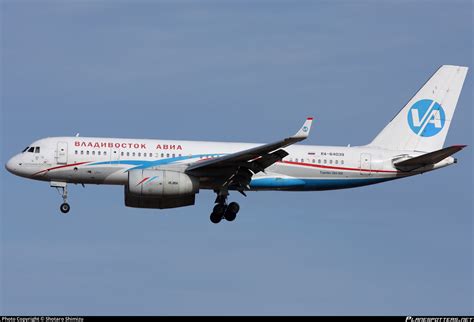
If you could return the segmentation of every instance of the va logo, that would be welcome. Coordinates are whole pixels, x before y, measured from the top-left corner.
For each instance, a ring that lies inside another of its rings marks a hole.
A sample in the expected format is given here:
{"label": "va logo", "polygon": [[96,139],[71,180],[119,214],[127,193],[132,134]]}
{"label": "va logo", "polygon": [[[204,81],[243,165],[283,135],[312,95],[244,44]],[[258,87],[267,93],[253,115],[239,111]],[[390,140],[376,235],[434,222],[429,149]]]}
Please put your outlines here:
{"label": "va logo", "polygon": [[445,122],[445,112],[440,104],[430,99],[425,99],[415,102],[408,112],[408,123],[410,127],[415,134],[419,136],[426,137],[430,137],[435,135],[441,131],[444,126]]}
{"label": "va logo", "polygon": [[303,132],[307,132],[308,131],[308,127],[306,126],[303,127]]}

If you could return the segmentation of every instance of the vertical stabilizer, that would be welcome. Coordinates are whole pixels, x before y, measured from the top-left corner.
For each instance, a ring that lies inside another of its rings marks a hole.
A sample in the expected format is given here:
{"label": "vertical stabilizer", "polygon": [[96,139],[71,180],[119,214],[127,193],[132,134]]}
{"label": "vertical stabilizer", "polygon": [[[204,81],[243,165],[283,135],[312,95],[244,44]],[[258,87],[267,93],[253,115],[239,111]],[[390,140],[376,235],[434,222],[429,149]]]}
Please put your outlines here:
{"label": "vertical stabilizer", "polygon": [[371,146],[394,150],[413,150],[430,152],[442,148],[446,138],[461,91],[468,69],[467,67],[447,65],[443,65],[436,72],[410,100],[405,106],[377,136],[368,146]]}

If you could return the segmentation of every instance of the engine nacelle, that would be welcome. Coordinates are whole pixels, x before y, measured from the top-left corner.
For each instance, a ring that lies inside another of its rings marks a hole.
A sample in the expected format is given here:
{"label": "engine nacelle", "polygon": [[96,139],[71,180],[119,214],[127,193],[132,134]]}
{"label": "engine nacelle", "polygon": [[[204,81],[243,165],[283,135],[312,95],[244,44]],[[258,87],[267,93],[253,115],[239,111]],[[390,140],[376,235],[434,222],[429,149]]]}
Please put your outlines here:
{"label": "engine nacelle", "polygon": [[199,191],[199,179],[188,175],[182,172],[167,170],[157,170],[137,169],[129,171],[129,176],[128,185],[130,193],[138,195],[159,197],[193,195]]}
{"label": "engine nacelle", "polygon": [[199,192],[199,179],[188,175],[182,172],[169,170],[151,170],[137,169],[129,171],[129,177],[128,184],[125,188],[125,204],[130,207],[149,208],[172,208],[193,205],[195,200],[195,194]]}

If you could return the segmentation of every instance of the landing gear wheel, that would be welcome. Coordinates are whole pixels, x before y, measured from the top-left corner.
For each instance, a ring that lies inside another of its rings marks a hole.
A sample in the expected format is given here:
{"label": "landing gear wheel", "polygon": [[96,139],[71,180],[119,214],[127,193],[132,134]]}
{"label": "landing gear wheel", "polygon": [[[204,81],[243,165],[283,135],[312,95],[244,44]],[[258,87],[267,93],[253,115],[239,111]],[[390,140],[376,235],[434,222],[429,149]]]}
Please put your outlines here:
{"label": "landing gear wheel", "polygon": [[239,204],[235,202],[231,202],[228,206],[224,214],[224,217],[227,221],[231,221],[235,220],[237,214],[240,208]]}
{"label": "landing gear wheel", "polygon": [[225,211],[226,211],[226,205],[224,204],[218,204],[216,205],[215,205],[213,209],[213,213],[217,214],[215,215],[220,215],[221,217],[223,216]]}
{"label": "landing gear wheel", "polygon": [[240,208],[239,204],[236,202],[231,202],[228,206],[227,210],[232,212],[236,214],[239,212]]}
{"label": "landing gear wheel", "polygon": [[232,221],[235,220],[237,214],[229,211],[228,211],[224,214],[224,218],[228,221]]}
{"label": "landing gear wheel", "polygon": [[215,224],[219,223],[222,219],[222,215],[220,214],[218,214],[214,212],[212,214],[211,212],[210,218],[211,222]]}
{"label": "landing gear wheel", "polygon": [[70,205],[67,203],[63,203],[62,205],[61,203],[60,210],[61,212],[65,214],[69,212],[70,210]]}
{"label": "landing gear wheel", "polygon": [[215,204],[213,211],[210,216],[210,218],[211,222],[216,224],[220,222],[222,219],[227,207],[226,206],[225,204],[217,204],[216,206]]}

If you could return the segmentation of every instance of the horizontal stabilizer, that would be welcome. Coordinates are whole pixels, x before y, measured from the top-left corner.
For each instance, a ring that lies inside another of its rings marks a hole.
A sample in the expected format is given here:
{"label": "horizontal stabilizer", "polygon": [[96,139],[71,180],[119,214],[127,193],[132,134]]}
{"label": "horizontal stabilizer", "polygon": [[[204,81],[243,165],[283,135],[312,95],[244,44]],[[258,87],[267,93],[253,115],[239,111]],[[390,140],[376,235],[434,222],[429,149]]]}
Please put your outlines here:
{"label": "horizontal stabilizer", "polygon": [[410,171],[430,165],[433,165],[437,163],[459,151],[463,149],[467,145],[455,145],[435,151],[416,157],[406,160],[395,163],[394,166],[398,169],[402,171]]}

